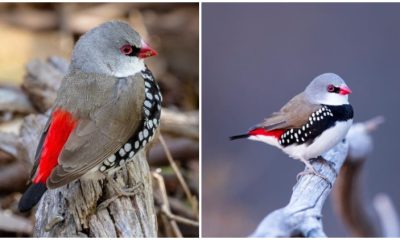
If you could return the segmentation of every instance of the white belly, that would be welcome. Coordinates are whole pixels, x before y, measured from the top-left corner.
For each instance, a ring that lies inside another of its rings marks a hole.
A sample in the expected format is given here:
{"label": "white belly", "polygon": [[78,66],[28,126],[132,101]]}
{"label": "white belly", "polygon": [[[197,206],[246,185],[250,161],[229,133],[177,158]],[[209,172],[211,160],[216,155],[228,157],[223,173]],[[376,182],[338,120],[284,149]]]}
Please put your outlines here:
{"label": "white belly", "polygon": [[271,136],[257,135],[255,136],[250,136],[248,139],[252,140],[257,141],[263,142],[276,147],[281,148],[283,147],[278,143],[278,142],[276,138]]}
{"label": "white belly", "polygon": [[307,160],[317,157],[324,153],[336,145],[342,140],[344,139],[348,131],[352,124],[353,120],[352,119],[345,122],[338,122],[335,126],[330,128],[322,133],[319,137],[317,137],[311,145],[292,145],[281,149],[291,157],[296,159],[300,159]]}
{"label": "white belly", "polygon": [[293,144],[286,147],[282,147],[278,142],[276,138],[271,136],[265,136],[261,135],[255,136],[250,136],[249,139],[266,143],[273,146],[280,148],[284,152],[290,156],[291,158],[298,159],[308,160],[319,156],[327,151],[336,145],[342,140],[344,139],[348,131],[352,124],[353,120],[352,119],[345,122],[338,122],[335,126],[330,128],[317,137],[311,145],[301,144],[299,145]]}

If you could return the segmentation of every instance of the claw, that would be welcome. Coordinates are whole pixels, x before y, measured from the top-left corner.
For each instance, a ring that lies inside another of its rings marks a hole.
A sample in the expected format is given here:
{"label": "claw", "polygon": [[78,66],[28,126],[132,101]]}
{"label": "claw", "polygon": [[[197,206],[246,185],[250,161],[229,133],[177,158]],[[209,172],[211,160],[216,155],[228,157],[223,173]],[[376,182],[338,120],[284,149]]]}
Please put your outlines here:
{"label": "claw", "polygon": [[335,168],[336,164],[333,162],[326,160],[320,156],[319,157],[310,159],[309,161],[311,164],[315,162],[319,162],[323,164],[327,164],[335,174],[337,178],[338,174],[339,173],[337,173]]}
{"label": "claw", "polygon": [[[306,170],[303,171],[296,175],[297,182],[303,175],[306,175],[311,174],[319,177],[326,181],[330,186],[332,189],[333,185],[330,181],[329,181],[327,177],[316,171],[314,167],[312,166],[311,162],[320,161],[324,160],[324,163],[328,162],[326,161],[321,158],[314,158],[316,159],[311,159],[308,161],[306,160],[302,162],[304,162],[306,166]],[[329,161],[328,163],[330,167],[332,167]],[[335,172],[336,174],[336,171]]]}
{"label": "claw", "polygon": [[48,232],[55,226],[59,223],[63,221],[64,221],[64,217],[60,215],[57,215],[50,219],[50,220],[46,226],[45,227],[45,232]]}
{"label": "claw", "polygon": [[113,202],[118,198],[122,196],[127,197],[135,196],[136,195],[143,191],[144,187],[144,183],[138,183],[132,187],[126,188],[122,188],[116,180],[115,180],[111,177],[109,180],[111,186],[114,190],[116,194],[116,195],[110,198],[103,201],[98,207],[98,211],[106,208]]}

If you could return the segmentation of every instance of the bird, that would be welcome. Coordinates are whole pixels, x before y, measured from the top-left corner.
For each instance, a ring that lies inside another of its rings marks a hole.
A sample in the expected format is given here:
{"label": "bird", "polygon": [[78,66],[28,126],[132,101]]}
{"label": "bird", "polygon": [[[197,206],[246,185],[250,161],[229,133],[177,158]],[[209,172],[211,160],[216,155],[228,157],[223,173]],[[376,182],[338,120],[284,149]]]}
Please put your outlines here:
{"label": "bird", "polygon": [[82,177],[87,177],[111,174],[125,165],[155,137],[160,121],[162,97],[160,89],[152,73],[144,62],[145,58],[157,55],[156,51],[147,45],[140,35],[126,22],[113,20],[102,24],[92,29],[80,37],[76,43],[72,54],[71,63],[59,89],[48,120],[41,135],[35,156],[35,160],[28,188],[23,194],[19,202],[19,211],[25,212],[33,208],[40,200],[46,190],[58,188]]}
{"label": "bird", "polygon": [[263,121],[250,129],[247,133],[230,137],[231,140],[242,139],[248,139],[265,143],[271,145],[280,149],[292,158],[299,160],[305,164],[306,170],[298,175],[299,176],[310,173],[318,176],[326,180],[326,177],[317,172],[310,163],[314,160],[320,159],[319,156],[327,151],[344,139],[353,122],[353,109],[349,102],[348,97],[352,92],[341,77],[333,73],[324,73],[314,78],[305,89],[304,91],[296,95],[277,112],[273,113]]}

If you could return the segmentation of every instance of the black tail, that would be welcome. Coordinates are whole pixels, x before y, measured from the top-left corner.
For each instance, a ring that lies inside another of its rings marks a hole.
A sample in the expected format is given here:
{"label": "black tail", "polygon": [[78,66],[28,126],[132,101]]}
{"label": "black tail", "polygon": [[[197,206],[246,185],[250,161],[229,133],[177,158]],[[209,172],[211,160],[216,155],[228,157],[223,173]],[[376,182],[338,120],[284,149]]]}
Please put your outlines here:
{"label": "black tail", "polygon": [[26,212],[33,208],[40,200],[42,196],[45,192],[47,189],[46,185],[42,183],[32,183],[25,192],[21,198],[18,207],[21,212]]}
{"label": "black tail", "polygon": [[231,139],[229,140],[234,140],[243,138],[247,138],[251,135],[247,134],[243,134],[241,135],[237,135],[229,137]]}

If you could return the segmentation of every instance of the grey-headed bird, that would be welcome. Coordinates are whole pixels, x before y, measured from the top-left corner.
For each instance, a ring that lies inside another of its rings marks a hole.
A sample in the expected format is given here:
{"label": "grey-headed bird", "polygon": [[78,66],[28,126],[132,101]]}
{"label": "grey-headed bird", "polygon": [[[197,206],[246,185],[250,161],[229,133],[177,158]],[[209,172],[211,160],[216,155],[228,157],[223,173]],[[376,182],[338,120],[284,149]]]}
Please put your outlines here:
{"label": "grey-headed bird", "polygon": [[325,179],[327,179],[317,172],[311,165],[310,160],[317,158],[343,140],[352,124],[353,120],[353,109],[348,100],[348,95],[352,92],[342,78],[335,74],[331,73],[325,73],[317,77],[308,85],[304,91],[293,98],[277,112],[274,113],[262,122],[251,129],[245,134],[232,136],[231,140],[243,138],[247,138],[251,140],[260,141],[279,148],[291,157],[302,161],[306,166],[308,171]]}
{"label": "grey-headed bird", "polygon": [[122,166],[150,142],[153,138],[159,125],[162,97],[158,86],[151,72],[143,62],[144,58],[156,55],[156,52],[145,43],[139,34],[126,23],[118,21],[109,21],[89,31],[80,38],[74,47],[71,64],[58,92],[50,117],[45,127],[38,145],[30,185],[20,200],[19,207],[20,211],[27,211],[37,204],[46,190],[61,187],[85,175],[96,174],[107,174]]}

